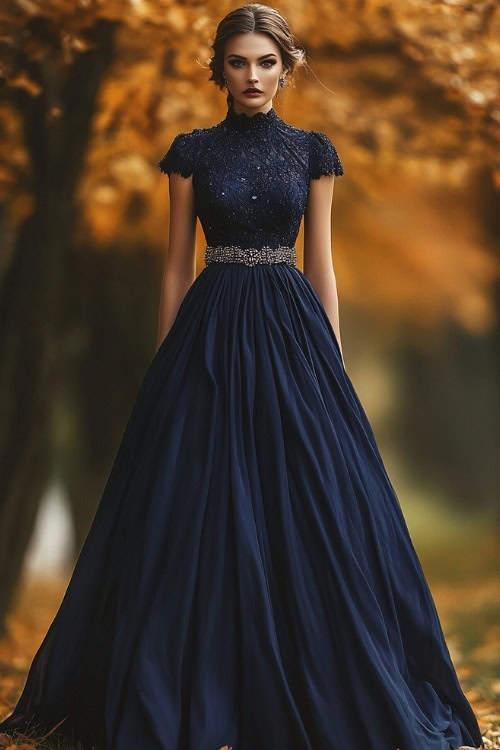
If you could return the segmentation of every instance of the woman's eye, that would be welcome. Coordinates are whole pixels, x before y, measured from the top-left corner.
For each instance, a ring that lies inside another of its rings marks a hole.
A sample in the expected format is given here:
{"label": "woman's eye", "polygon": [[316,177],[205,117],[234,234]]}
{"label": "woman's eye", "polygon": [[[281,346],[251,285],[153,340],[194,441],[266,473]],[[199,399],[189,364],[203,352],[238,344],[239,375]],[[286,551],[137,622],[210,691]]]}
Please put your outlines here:
{"label": "woman's eye", "polygon": [[[277,61],[273,60],[266,60],[260,63],[266,67],[271,67],[275,65]],[[232,67],[240,67],[239,63],[244,64],[243,61],[235,60],[231,60],[230,63]]]}

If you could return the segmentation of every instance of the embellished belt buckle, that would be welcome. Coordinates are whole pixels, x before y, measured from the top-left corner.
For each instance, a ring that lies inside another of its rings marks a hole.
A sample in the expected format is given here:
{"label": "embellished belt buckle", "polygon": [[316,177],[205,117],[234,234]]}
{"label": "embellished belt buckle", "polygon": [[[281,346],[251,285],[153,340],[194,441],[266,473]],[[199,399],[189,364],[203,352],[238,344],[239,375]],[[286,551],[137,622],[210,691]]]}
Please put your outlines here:
{"label": "embellished belt buckle", "polygon": [[255,248],[250,248],[243,252],[245,258],[243,262],[250,266],[254,266],[259,263],[260,253],[259,249]]}

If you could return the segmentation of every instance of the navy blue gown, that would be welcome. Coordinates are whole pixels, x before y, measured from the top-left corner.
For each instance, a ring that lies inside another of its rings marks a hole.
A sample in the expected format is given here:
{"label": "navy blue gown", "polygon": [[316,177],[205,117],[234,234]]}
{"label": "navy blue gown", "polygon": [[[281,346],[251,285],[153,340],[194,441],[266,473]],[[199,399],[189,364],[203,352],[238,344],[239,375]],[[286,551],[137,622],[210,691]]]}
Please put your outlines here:
{"label": "navy blue gown", "polygon": [[[449,750],[463,745],[483,747],[477,720],[460,686],[426,580],[369,423],[344,366],[337,340],[317,292],[293,262],[257,262],[264,248],[291,257],[312,179],[344,172],[337,152],[327,135],[290,126],[273,109],[250,116],[230,109],[217,125],[177,134],[158,168],[193,178],[197,212],[207,241],[207,263],[185,295],[172,326],[147,369],[90,530],[59,609],[34,658],[18,705],[0,725],[0,731],[46,732],[62,721],[52,737],[69,737],[86,747],[113,750],[217,750],[226,744],[234,750]],[[239,251],[239,262],[224,261],[220,248]]]}

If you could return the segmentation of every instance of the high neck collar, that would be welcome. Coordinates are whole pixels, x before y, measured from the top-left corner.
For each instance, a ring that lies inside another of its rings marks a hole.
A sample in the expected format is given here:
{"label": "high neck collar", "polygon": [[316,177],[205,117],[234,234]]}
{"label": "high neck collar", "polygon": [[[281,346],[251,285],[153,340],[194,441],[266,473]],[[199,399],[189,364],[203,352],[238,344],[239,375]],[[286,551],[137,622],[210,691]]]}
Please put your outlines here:
{"label": "high neck collar", "polygon": [[267,112],[257,112],[251,116],[244,113],[236,113],[233,106],[229,105],[226,116],[223,121],[229,128],[242,131],[257,131],[266,130],[270,128],[278,122],[280,118],[272,106]]}

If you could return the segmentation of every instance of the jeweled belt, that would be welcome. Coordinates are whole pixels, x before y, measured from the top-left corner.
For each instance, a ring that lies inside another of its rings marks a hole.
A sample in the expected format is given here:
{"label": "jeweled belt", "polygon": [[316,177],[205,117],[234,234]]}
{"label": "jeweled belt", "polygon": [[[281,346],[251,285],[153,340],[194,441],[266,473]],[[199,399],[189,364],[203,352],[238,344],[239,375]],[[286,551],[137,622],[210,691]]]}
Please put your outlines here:
{"label": "jeweled belt", "polygon": [[254,266],[257,264],[265,264],[284,263],[295,266],[297,261],[296,247],[280,246],[276,248],[265,246],[261,248],[242,248],[238,246],[206,246],[205,251],[205,262],[207,265],[213,263],[242,263],[249,266]]}

